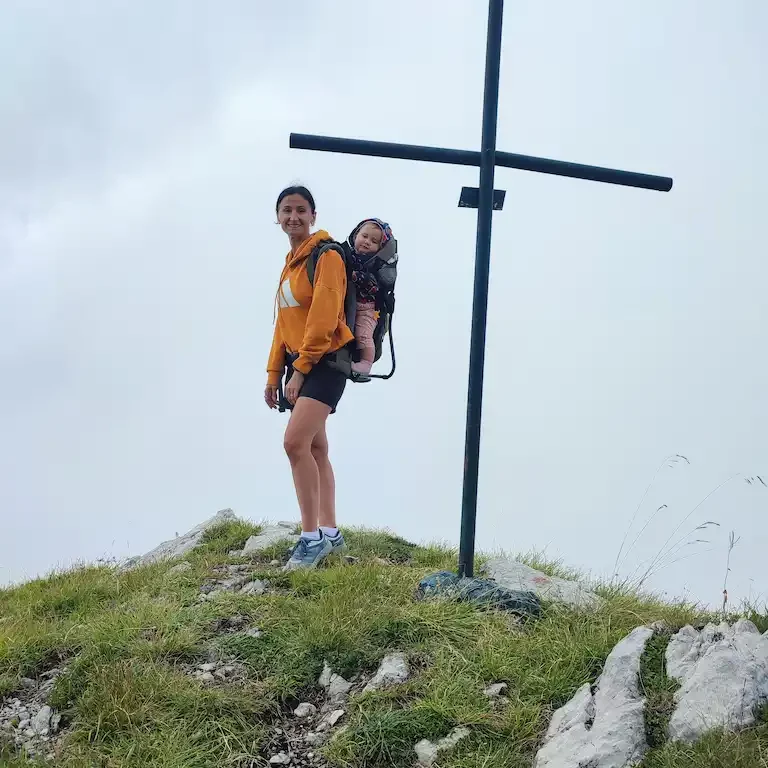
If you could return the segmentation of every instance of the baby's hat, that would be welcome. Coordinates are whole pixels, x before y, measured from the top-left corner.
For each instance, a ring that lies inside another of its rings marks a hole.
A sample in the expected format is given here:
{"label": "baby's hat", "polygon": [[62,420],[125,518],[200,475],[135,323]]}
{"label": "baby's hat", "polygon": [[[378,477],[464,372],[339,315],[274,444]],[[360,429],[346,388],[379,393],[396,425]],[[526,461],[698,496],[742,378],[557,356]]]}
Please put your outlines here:
{"label": "baby's hat", "polygon": [[354,228],[349,238],[350,244],[354,244],[354,238],[362,227],[367,223],[373,223],[381,229],[383,234],[382,242],[382,246],[392,239],[393,235],[390,225],[378,218],[372,217],[363,220]]}

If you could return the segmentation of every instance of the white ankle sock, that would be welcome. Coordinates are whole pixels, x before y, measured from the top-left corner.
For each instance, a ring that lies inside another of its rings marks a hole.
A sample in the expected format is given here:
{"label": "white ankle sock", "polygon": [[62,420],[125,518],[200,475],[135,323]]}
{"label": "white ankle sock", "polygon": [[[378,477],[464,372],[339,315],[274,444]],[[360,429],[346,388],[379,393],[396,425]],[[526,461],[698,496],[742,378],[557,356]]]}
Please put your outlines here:
{"label": "white ankle sock", "polygon": [[302,531],[301,537],[305,539],[315,541],[320,539],[321,535],[319,530],[312,531]]}
{"label": "white ankle sock", "polygon": [[320,526],[320,531],[325,535],[329,537],[333,538],[337,537],[339,533],[338,528],[334,527],[332,528],[330,527]]}

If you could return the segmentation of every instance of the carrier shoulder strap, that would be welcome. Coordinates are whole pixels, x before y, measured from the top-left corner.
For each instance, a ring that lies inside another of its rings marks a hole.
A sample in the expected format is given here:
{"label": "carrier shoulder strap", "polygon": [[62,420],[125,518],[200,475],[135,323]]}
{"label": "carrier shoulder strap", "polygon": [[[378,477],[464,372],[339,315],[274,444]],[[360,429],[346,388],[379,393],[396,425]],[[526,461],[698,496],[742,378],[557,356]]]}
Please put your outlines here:
{"label": "carrier shoulder strap", "polygon": [[308,257],[306,267],[310,285],[314,286],[314,280],[317,263],[322,254],[329,250],[336,250],[341,256],[346,268],[347,262],[343,248],[338,242],[331,240],[326,240],[318,244],[312,251]]}
{"label": "carrier shoulder strap", "polygon": [[[349,285],[349,262],[343,245],[333,240],[326,240],[318,244],[312,251],[307,260],[306,267],[310,285],[314,288],[314,281],[317,263],[321,255],[329,250],[336,250],[340,255],[344,264],[348,279],[348,287]],[[354,290],[347,290],[344,297],[343,306],[345,321],[350,329],[354,329],[355,325],[356,311],[356,296]]]}

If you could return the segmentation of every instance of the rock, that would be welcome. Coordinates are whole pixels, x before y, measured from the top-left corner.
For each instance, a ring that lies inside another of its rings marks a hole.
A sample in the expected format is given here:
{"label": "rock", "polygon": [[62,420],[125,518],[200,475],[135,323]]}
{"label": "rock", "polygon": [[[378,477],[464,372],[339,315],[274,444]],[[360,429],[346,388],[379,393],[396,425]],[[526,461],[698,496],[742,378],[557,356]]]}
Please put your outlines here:
{"label": "rock", "polygon": [[689,626],[683,627],[669,642],[666,653],[667,675],[674,679],[681,680],[685,678],[692,672],[696,665],[712,645],[732,634],[731,628],[726,622],[719,625],[708,624],[700,632]]}
{"label": "rock", "polygon": [[236,516],[230,508],[218,512],[212,517],[196,526],[186,533],[164,542],[159,545],[154,549],[144,555],[131,558],[122,564],[121,570],[129,570],[137,567],[154,563],[163,560],[182,556],[196,547],[207,529],[225,522],[237,520]]}
{"label": "rock", "polygon": [[243,557],[243,550],[232,550],[228,552],[228,557],[233,558],[238,558]]}
{"label": "rock", "polygon": [[674,696],[676,706],[669,723],[668,732],[670,740],[692,743],[711,729],[722,728],[729,732],[754,725],[756,711],[768,702],[768,633],[763,636],[752,622],[743,619],[730,626],[726,623],[718,625],[710,624],[699,632],[687,625],[671,638],[666,653],[667,675],[682,684]]}
{"label": "rock", "polygon": [[333,673],[326,661],[318,682],[326,691],[329,699],[331,703],[341,701],[345,698],[352,686],[352,684],[339,675]]}
{"label": "rock", "polygon": [[49,732],[53,711],[51,707],[47,705],[44,705],[35,716],[32,720],[31,727],[35,733],[45,735]]}
{"label": "rock", "polygon": [[167,572],[165,576],[169,577],[177,575],[186,572],[192,568],[192,564],[187,561],[183,561],[171,567]]}
{"label": "rock", "polygon": [[320,676],[318,680],[319,685],[327,690],[330,684],[331,677],[333,673],[331,668],[326,661]]}
{"label": "rock", "polygon": [[254,627],[247,629],[244,633],[246,636],[257,639],[263,636],[262,632],[259,628]]}
{"label": "rock", "polygon": [[325,743],[327,736],[321,733],[311,732],[307,732],[304,736],[304,741],[308,744],[312,746],[320,746]]}
{"label": "rock", "polygon": [[281,752],[277,754],[270,757],[269,762],[272,765],[290,765],[292,759],[285,752]]}
{"label": "rock", "polygon": [[476,604],[481,607],[505,611],[524,617],[537,617],[541,612],[541,604],[533,592],[512,590],[499,585],[491,579],[471,578],[463,578],[450,571],[441,571],[423,578],[419,583],[415,596],[417,600],[440,597]]}
{"label": "rock", "polygon": [[304,702],[298,705],[294,711],[295,716],[302,719],[314,716],[317,712],[317,708],[313,704]]}
{"label": "rock", "polygon": [[299,540],[299,536],[292,533],[295,527],[294,524],[279,524],[275,525],[266,525],[258,535],[249,537],[243,549],[243,555],[248,555],[260,552],[280,542],[284,541],[292,544]]}
{"label": "rock", "polygon": [[317,725],[317,731],[323,732],[328,730],[331,728],[344,716],[345,712],[343,709],[335,709],[325,715]]}
{"label": "rock", "polygon": [[341,701],[345,698],[352,686],[352,683],[347,681],[342,677],[334,673],[331,677],[330,683],[327,690],[328,696],[331,702]]}
{"label": "rock", "polygon": [[647,750],[645,734],[644,709],[645,701],[640,692],[639,681],[640,660],[647,642],[654,633],[649,627],[639,627],[618,643],[608,656],[594,693],[588,683],[582,686],[568,703],[554,713],[542,746],[535,759],[534,768],[627,768],[639,762]]}
{"label": "rock", "polygon": [[203,663],[197,668],[203,672],[212,672],[219,666],[215,663]]}
{"label": "rock", "polygon": [[200,675],[198,679],[202,682],[206,682],[207,683],[211,682],[215,682],[215,676],[210,672],[205,672]]}
{"label": "rock", "polygon": [[431,766],[437,758],[438,754],[438,749],[437,745],[427,739],[421,739],[414,747],[417,757],[419,766]]}
{"label": "rock", "polygon": [[248,576],[244,574],[235,574],[229,578],[219,581],[217,585],[217,591],[235,591],[248,582]]}
{"label": "rock", "polygon": [[433,765],[438,756],[439,752],[444,751],[453,747],[462,739],[470,735],[469,729],[465,727],[457,727],[450,732],[447,736],[434,743],[427,739],[422,739],[416,744],[414,748],[417,755],[418,765],[427,768]]}
{"label": "rock", "polygon": [[511,590],[532,592],[542,600],[560,603],[579,608],[597,608],[603,603],[602,599],[582,586],[577,582],[549,576],[526,565],[505,557],[490,559],[483,569],[485,574],[501,586]]}
{"label": "rock", "polygon": [[388,687],[405,682],[408,678],[410,673],[406,657],[401,653],[393,653],[386,656],[382,661],[376,674],[364,688],[364,692],[374,691],[379,689]]}
{"label": "rock", "polygon": [[508,685],[502,682],[490,685],[483,691],[484,695],[490,698],[496,698],[506,691]]}
{"label": "rock", "polygon": [[390,561],[379,557],[376,557],[371,561],[375,564],[381,566],[391,566],[392,564]]}
{"label": "rock", "polygon": [[271,566],[279,566],[281,565],[281,561],[274,559],[275,560],[271,560],[269,564]]}
{"label": "rock", "polygon": [[266,591],[266,585],[260,580],[256,579],[248,582],[244,585],[240,591],[241,594],[263,595]]}

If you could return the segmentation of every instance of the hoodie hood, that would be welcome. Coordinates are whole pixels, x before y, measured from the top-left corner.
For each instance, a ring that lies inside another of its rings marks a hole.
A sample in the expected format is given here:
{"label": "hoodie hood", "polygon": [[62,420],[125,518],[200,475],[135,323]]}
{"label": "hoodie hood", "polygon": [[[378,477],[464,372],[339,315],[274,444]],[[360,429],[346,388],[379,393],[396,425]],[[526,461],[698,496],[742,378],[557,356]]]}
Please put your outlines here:
{"label": "hoodie hood", "polygon": [[286,267],[291,268],[307,258],[315,247],[320,241],[332,239],[330,234],[325,230],[322,229],[310,235],[295,252],[289,251],[286,257]]}

